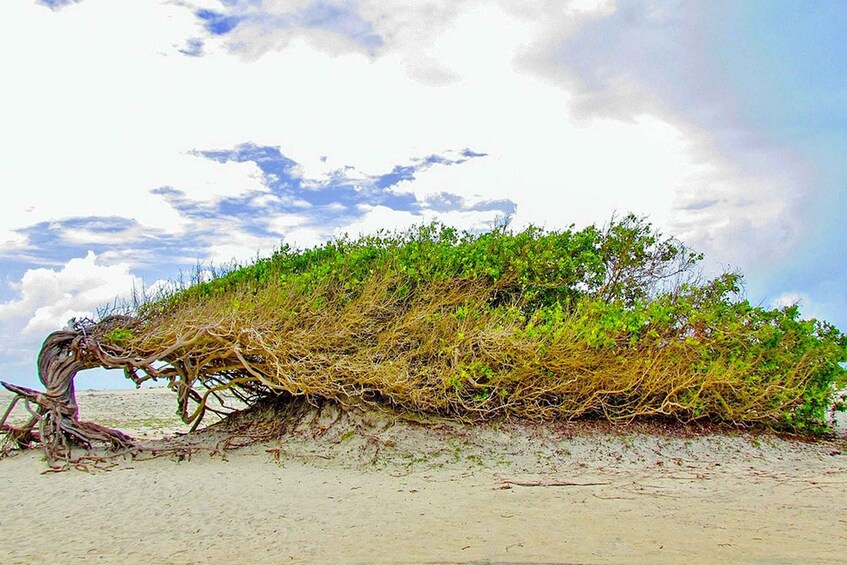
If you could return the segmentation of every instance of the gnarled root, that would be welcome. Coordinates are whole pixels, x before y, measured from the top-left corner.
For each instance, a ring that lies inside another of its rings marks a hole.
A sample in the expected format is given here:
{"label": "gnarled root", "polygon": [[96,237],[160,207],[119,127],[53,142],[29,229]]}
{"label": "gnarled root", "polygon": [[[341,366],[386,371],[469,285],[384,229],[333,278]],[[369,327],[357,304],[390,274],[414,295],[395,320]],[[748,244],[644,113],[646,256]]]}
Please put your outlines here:
{"label": "gnarled root", "polygon": [[[41,392],[2,381],[3,387],[16,395],[0,421],[0,432],[6,435],[4,445],[0,446],[0,453],[7,453],[12,449],[40,443],[52,468],[66,468],[77,463],[72,453],[74,447],[92,448],[107,447],[114,449],[127,449],[133,446],[132,438],[124,433],[90,422],[80,421],[74,388],[74,378],[80,370],[101,366],[99,345],[91,330],[101,330],[112,321],[107,318],[101,327],[81,324],[72,330],[63,330],[54,332],[48,336],[43,345],[38,358],[39,378],[47,391]],[[30,414],[30,418],[23,426],[13,426],[6,423],[11,411],[20,400]]]}
{"label": "gnarled root", "polygon": [[6,451],[15,447],[25,447],[38,443],[42,445],[51,468],[66,468],[77,463],[72,453],[73,447],[82,447],[88,449],[99,447],[108,447],[114,449],[128,449],[134,446],[132,438],[124,433],[90,422],[79,421],[75,405],[69,405],[60,399],[52,398],[47,394],[14,384],[2,382],[3,386],[16,395],[12,404],[7,411],[6,418],[16,402],[23,400],[32,417],[23,426],[17,427],[0,422],[0,430],[6,434]]}

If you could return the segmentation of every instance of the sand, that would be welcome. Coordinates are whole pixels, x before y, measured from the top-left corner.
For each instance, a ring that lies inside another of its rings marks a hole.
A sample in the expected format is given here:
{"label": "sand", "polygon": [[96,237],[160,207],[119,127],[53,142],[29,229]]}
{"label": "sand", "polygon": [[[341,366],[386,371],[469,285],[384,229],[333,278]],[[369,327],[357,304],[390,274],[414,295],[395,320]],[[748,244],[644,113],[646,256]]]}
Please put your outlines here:
{"label": "sand", "polygon": [[[723,563],[847,563],[847,438],[810,443],[738,432],[686,435],[639,427],[532,426],[510,422],[467,428],[436,420],[410,424],[374,412],[355,421],[329,408],[294,430],[288,438],[216,455],[200,449],[187,458],[120,459],[108,470],[41,474],[47,466],[39,452],[24,452],[0,461],[1,563],[339,563]],[[172,393],[158,388],[138,391],[78,393],[84,417],[120,427],[143,439],[163,437],[179,430]],[[195,442],[211,448],[220,437],[208,433]]]}

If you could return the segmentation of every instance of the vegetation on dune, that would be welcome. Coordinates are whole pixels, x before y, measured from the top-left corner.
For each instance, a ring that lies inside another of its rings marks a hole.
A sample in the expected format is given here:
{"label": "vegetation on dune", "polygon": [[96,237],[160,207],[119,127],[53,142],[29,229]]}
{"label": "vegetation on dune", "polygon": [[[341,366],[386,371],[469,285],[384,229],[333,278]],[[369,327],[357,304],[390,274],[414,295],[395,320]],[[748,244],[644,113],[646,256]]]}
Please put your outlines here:
{"label": "vegetation on dune", "polygon": [[[128,316],[108,316],[98,322],[82,321],[59,337],[53,333],[42,352],[41,377],[48,392],[39,399],[17,386],[12,389],[39,405],[40,434],[54,438],[92,439],[76,420],[71,383],[77,370],[95,366],[123,368],[132,380],[167,379],[178,394],[179,409],[185,422],[199,424],[206,410],[206,398],[227,389],[249,403],[277,394],[341,401],[353,398],[388,404],[400,410],[479,418],[506,414],[539,419],[593,417],[621,420],[658,415],[679,419],[758,424],[772,428],[806,432],[823,432],[835,392],[846,385],[847,338],[828,322],[801,319],[796,306],[773,310],[749,304],[740,294],[741,276],[730,272],[708,281],[697,277],[698,255],[637,217],[628,216],[600,229],[547,231],[533,227],[517,233],[502,229],[482,234],[461,233],[439,224],[354,240],[342,238],[305,252],[284,247],[271,257],[145,303]],[[34,425],[26,433],[16,430],[16,439],[37,439]],[[46,361],[61,359],[59,372]]]}

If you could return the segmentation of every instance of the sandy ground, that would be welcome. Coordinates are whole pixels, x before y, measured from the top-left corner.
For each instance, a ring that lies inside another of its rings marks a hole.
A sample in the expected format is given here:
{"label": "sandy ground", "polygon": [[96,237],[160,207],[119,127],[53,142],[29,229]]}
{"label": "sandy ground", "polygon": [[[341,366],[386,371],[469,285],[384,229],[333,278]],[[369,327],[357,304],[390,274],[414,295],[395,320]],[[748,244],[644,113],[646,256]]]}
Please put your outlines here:
{"label": "sandy ground", "polygon": [[[684,435],[631,426],[611,429],[505,423],[468,427],[437,421],[410,423],[373,412],[355,420],[327,408],[293,430],[285,439],[215,455],[202,448],[183,461],[171,456],[144,460],[118,459],[110,470],[41,474],[47,466],[38,452],[25,452],[0,461],[0,563],[305,563],[737,563],[847,563],[847,438],[809,443],[738,432]],[[172,392],[155,390],[79,393],[83,417],[133,432],[139,438],[158,438],[179,430]],[[183,444],[213,447],[221,437],[208,433]]]}

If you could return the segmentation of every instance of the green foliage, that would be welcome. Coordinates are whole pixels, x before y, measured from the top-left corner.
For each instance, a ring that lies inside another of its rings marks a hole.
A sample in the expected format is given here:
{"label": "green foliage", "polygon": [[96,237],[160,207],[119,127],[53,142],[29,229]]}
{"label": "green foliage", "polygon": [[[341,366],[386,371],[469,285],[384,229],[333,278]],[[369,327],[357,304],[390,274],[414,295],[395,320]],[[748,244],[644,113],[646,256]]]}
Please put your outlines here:
{"label": "green foliage", "polygon": [[131,330],[122,328],[116,328],[103,335],[104,341],[109,344],[120,345],[126,342],[132,338],[133,334]]}
{"label": "green foliage", "polygon": [[[209,367],[186,361],[202,381],[204,374],[218,383],[242,378],[260,380],[249,387],[331,397],[354,394],[381,399],[413,411],[483,416],[507,412],[533,417],[602,416],[613,420],[661,414],[687,421],[699,419],[760,423],[771,427],[814,433],[822,431],[836,391],[847,386],[847,337],[826,322],[801,319],[798,308],[765,309],[742,299],[740,274],[729,273],[700,282],[695,267],[702,257],[674,239],[665,237],[643,219],[629,215],[604,227],[548,231],[533,226],[517,233],[499,229],[479,235],[435,224],[356,239],[341,237],[313,249],[299,250],[284,245],[273,255],[144,305],[139,312],[145,331],[114,330],[105,339],[117,343],[129,342],[147,354],[196,328],[215,324],[215,342],[199,342]],[[236,362],[210,348],[230,339],[244,354]],[[239,372],[233,367],[249,358],[252,366]]]}

